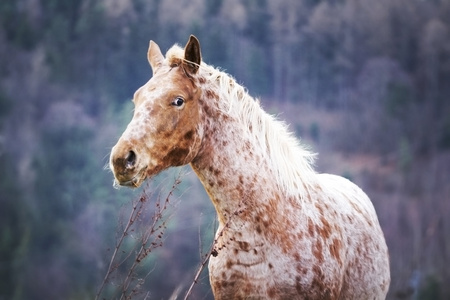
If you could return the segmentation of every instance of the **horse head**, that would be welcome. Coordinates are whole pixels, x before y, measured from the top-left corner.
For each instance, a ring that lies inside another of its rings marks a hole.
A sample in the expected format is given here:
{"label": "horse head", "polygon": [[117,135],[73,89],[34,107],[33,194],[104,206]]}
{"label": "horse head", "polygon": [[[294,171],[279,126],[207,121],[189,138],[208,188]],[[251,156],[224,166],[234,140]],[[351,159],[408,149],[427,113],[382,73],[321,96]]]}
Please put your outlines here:
{"label": "horse head", "polygon": [[164,57],[158,45],[151,40],[148,52],[148,60],[153,72],[152,78],[135,92],[133,99],[135,108],[133,117],[117,143],[112,149],[110,160],[110,167],[114,174],[116,184],[134,187],[140,186],[145,179],[171,166],[178,166],[190,163],[198,153],[201,143],[203,130],[200,124],[199,99],[201,95],[201,90],[196,82],[195,76],[200,66],[201,60],[200,44],[196,37],[191,36],[184,49],[184,59]]}

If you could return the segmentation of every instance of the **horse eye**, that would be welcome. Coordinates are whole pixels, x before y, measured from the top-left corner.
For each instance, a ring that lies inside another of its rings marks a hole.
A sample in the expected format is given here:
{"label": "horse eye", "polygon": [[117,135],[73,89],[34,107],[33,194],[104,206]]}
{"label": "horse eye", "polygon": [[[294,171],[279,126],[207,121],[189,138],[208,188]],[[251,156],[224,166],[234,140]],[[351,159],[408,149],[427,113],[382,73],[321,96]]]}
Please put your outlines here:
{"label": "horse eye", "polygon": [[180,97],[176,97],[178,98],[175,98],[171,104],[174,106],[179,107],[181,107],[184,103],[184,99]]}

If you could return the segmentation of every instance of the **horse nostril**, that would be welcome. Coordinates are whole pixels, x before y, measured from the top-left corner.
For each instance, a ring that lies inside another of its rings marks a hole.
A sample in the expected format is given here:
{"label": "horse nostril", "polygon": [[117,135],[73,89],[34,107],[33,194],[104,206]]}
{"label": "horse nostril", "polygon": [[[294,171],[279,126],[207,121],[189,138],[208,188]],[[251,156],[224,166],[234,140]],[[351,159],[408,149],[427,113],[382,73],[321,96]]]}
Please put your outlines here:
{"label": "horse nostril", "polygon": [[129,151],[129,152],[126,158],[125,159],[125,164],[127,169],[129,169],[133,168],[136,162],[136,155],[134,151]]}

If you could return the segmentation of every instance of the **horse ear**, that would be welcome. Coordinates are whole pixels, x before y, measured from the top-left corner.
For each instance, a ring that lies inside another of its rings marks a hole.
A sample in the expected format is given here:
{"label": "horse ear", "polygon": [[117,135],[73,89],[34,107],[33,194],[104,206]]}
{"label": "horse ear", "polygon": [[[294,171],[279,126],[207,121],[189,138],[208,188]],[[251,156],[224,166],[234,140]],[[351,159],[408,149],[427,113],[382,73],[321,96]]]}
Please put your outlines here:
{"label": "horse ear", "polygon": [[149,63],[152,69],[153,73],[155,73],[157,69],[161,66],[164,59],[164,57],[159,47],[156,43],[151,40],[150,42],[148,51],[147,56]]}
{"label": "horse ear", "polygon": [[191,35],[185,47],[184,61],[183,64],[186,70],[191,73],[194,74],[197,72],[201,62],[201,55],[200,44],[197,38],[193,35]]}

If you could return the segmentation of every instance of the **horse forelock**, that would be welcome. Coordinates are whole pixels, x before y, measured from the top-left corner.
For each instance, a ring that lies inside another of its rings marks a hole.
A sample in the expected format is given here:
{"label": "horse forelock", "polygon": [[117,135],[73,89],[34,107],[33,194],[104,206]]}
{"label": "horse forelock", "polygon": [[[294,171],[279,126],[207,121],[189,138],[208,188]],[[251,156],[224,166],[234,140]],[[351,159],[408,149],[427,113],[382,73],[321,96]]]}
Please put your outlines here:
{"label": "horse forelock", "polygon": [[166,54],[166,58],[168,62],[168,65],[171,65],[180,63],[184,58],[184,50],[178,45],[176,44],[170,48],[167,52]]}

